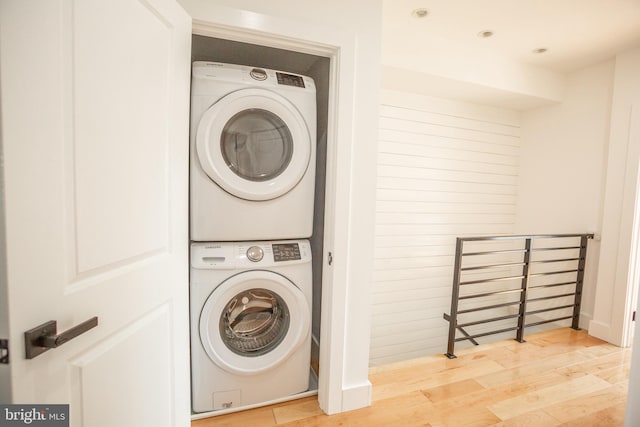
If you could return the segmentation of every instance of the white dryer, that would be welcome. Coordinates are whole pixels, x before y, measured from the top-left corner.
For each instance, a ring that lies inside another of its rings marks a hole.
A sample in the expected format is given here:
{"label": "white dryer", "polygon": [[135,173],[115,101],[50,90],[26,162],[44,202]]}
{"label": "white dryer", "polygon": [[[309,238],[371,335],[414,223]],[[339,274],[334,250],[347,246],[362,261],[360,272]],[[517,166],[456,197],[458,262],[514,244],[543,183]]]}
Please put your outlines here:
{"label": "white dryer", "polygon": [[271,401],[306,391],[309,386],[311,335],[312,276],[310,244],[307,240],[292,241],[197,243],[191,243],[190,310],[191,332],[192,409],[195,413],[229,409]]}
{"label": "white dryer", "polygon": [[310,237],[312,233],[314,198],[316,143],[316,93],[314,81],[309,77],[267,69],[211,62],[194,62],[192,72],[190,158],[190,232],[192,241],[219,241],[268,240]]}

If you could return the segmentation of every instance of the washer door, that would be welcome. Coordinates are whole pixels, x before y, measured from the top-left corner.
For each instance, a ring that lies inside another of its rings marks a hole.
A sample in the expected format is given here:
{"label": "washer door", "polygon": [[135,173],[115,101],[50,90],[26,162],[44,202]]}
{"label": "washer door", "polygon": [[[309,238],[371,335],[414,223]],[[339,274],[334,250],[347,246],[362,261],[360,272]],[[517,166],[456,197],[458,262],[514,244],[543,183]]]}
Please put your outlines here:
{"label": "washer door", "polygon": [[287,99],[273,92],[261,89],[243,89],[231,93],[220,99],[204,113],[198,125],[196,136],[196,146],[197,156],[204,171],[211,179],[227,192],[242,199],[258,201],[273,199],[285,194],[297,185],[307,170],[312,150],[310,134],[302,115]]}
{"label": "washer door", "polygon": [[302,291],[285,277],[270,271],[255,270],[237,274],[227,279],[210,294],[203,307],[200,318],[200,336],[202,344],[209,358],[220,367],[233,374],[252,375],[270,370],[284,362],[302,343],[310,332],[310,314],[307,301]]}

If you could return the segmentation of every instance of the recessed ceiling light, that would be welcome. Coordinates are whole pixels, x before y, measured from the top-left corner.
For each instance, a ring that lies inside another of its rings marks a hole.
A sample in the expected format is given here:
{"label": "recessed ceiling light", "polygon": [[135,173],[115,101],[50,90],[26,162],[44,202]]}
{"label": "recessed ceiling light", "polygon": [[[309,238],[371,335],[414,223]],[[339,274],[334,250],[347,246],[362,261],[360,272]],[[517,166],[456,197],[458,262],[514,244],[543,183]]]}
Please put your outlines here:
{"label": "recessed ceiling light", "polygon": [[546,48],[537,48],[532,50],[532,52],[535,54],[541,54],[546,52],[549,50]]}
{"label": "recessed ceiling light", "polygon": [[428,9],[424,8],[419,8],[412,11],[412,16],[418,18],[425,18],[429,13]]}
{"label": "recessed ceiling light", "polygon": [[494,32],[490,30],[484,30],[477,33],[477,37],[482,38],[488,38],[493,36],[494,34]]}

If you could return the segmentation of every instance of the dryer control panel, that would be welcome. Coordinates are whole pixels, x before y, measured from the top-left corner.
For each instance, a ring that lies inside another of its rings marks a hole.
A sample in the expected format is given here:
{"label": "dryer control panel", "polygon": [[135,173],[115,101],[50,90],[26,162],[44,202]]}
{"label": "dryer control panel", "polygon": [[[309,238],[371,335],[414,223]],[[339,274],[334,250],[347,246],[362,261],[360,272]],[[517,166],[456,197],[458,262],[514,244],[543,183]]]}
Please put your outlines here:
{"label": "dryer control panel", "polygon": [[276,72],[277,80],[278,84],[298,87],[305,88],[304,80],[302,76],[280,72]]}
{"label": "dryer control panel", "polygon": [[316,91],[315,82],[311,77],[278,70],[216,62],[198,61],[194,61],[192,68],[192,93],[197,93],[202,95],[200,88],[206,88],[200,84],[205,80],[212,79],[219,81],[228,81],[246,84],[250,86],[263,87],[273,87],[271,88],[286,86],[298,91]]}
{"label": "dryer control panel", "polygon": [[276,265],[302,264],[311,262],[311,250],[309,240],[296,240],[294,241],[252,242],[200,242],[191,244],[191,267],[197,269],[212,269],[265,268]]}

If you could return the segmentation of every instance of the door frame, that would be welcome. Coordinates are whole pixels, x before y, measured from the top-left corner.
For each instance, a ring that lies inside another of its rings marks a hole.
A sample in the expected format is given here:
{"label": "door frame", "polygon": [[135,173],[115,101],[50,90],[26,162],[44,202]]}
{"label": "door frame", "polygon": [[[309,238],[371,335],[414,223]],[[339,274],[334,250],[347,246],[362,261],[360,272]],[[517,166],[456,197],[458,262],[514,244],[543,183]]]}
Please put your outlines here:
{"label": "door frame", "polygon": [[[193,34],[282,49],[325,57],[330,61],[329,84],[324,234],[323,239],[323,258],[320,347],[318,389],[319,408],[329,414],[343,411],[343,380],[346,368],[344,357],[346,337],[345,325],[347,320],[347,286],[349,279],[347,262],[329,264],[329,254],[343,254],[345,261],[349,252],[349,218],[352,185],[350,180],[353,144],[356,55],[356,33],[351,31],[325,27],[307,22],[298,22],[238,9],[208,4],[206,8],[198,10],[199,16],[193,19],[192,30]],[[342,183],[338,188],[337,181]]]}
{"label": "door frame", "polygon": [[[638,160],[637,157],[634,162],[636,166],[634,169],[636,173],[633,185],[635,191],[633,203],[633,221],[631,225],[631,238],[628,274],[626,285],[626,289],[618,295],[614,293],[614,303],[624,308],[620,310],[619,318],[621,341],[621,347],[632,347],[635,328],[634,314],[638,307],[638,296],[640,289],[640,169],[637,164]],[[636,134],[640,135],[640,129],[637,125],[637,119],[640,119],[640,109],[632,104],[630,113],[629,136],[630,139],[634,138]]]}

